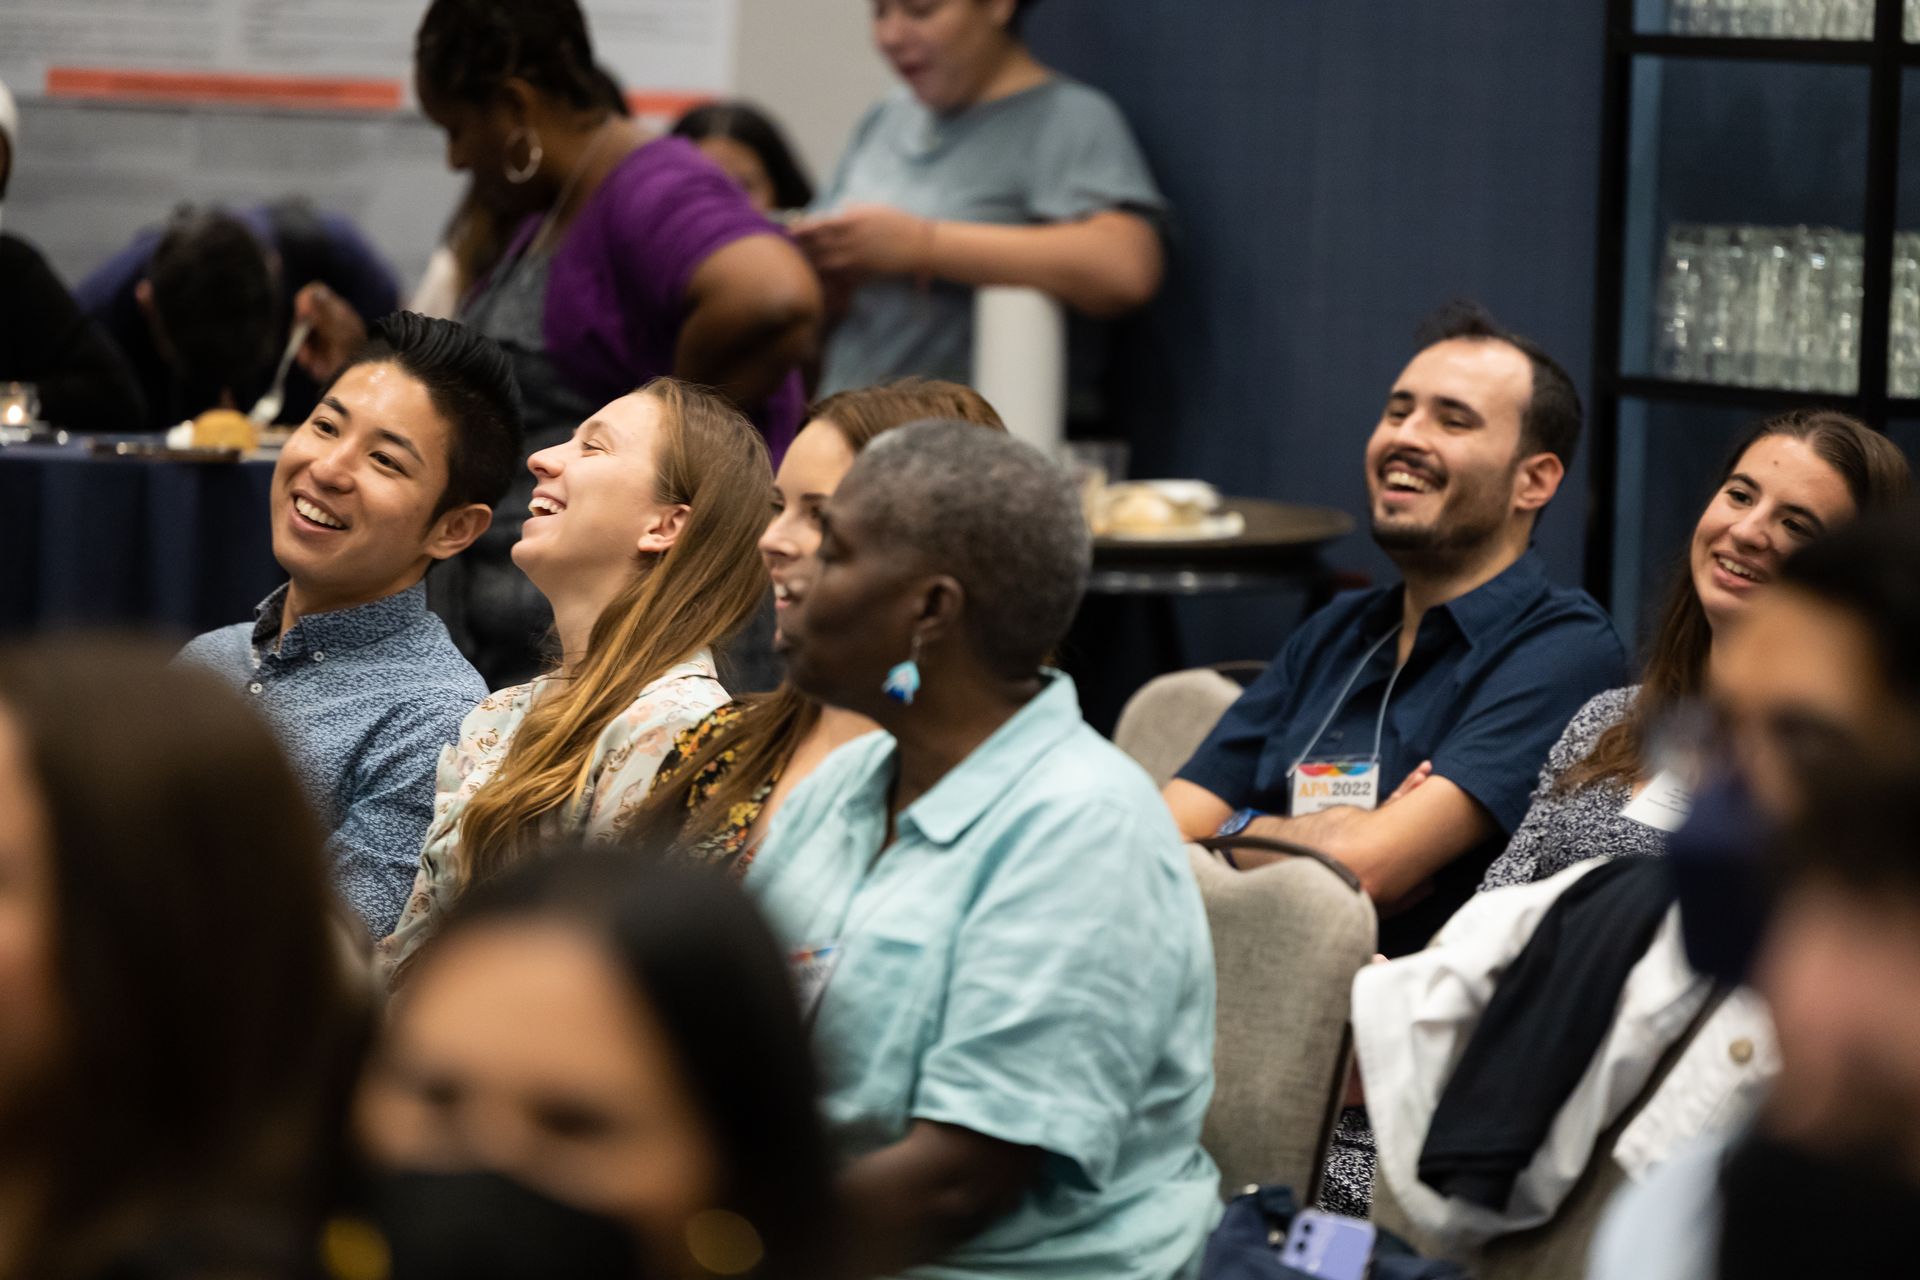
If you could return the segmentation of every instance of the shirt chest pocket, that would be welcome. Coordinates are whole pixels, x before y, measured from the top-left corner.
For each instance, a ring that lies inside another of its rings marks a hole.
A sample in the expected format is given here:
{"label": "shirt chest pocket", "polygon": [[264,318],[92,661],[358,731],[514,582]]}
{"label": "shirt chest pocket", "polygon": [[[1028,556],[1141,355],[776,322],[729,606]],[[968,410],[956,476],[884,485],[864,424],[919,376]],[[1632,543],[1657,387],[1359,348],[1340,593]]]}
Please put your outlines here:
{"label": "shirt chest pocket", "polygon": [[947,942],[907,938],[891,933],[863,932],[849,939],[823,994],[813,1030],[814,1045],[827,1084],[828,1109],[834,1128],[867,1150],[900,1139],[909,1126],[921,1065],[937,1034],[950,971]]}

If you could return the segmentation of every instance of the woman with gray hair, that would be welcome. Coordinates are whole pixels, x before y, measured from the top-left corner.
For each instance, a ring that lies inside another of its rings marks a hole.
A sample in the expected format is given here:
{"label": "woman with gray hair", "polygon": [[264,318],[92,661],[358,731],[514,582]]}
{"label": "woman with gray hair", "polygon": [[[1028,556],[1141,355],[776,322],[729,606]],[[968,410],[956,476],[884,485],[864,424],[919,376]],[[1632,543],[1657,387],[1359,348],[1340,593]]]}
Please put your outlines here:
{"label": "woman with gray hair", "polygon": [[843,1168],[838,1185],[863,1274],[891,1274],[931,1263],[950,1278],[1043,1273],[1154,1280],[1189,1274],[1217,1213],[1215,1169],[1197,1141],[1212,1082],[1214,983],[1206,919],[1177,834],[1147,775],[1082,721],[1071,680],[1042,666],[1076,610],[1090,564],[1090,540],[1069,480],[1036,449],[972,425],[934,421],[893,430],[865,449],[824,508],[816,570],[791,586],[781,641],[794,682],[811,697],[867,715],[885,729],[838,750],[787,803],[745,879],[791,952],[824,1081],[824,1112]]}

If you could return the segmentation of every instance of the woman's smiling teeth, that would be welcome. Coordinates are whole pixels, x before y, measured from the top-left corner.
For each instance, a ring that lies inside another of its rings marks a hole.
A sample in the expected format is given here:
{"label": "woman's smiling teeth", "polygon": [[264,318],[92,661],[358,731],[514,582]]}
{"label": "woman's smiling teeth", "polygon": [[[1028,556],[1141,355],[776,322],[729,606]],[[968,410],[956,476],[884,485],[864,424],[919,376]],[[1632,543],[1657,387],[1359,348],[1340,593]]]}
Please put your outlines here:
{"label": "woman's smiling teeth", "polygon": [[529,503],[529,516],[540,516],[557,514],[563,510],[565,505],[545,496],[535,496]]}
{"label": "woman's smiling teeth", "polygon": [[1757,583],[1764,581],[1763,576],[1757,571],[1723,556],[1716,555],[1714,558],[1717,565],[1729,574],[1739,578]]}
{"label": "woman's smiling teeth", "polygon": [[347,528],[345,524],[313,503],[303,498],[295,497],[294,502],[295,510],[305,519],[328,528],[341,529]]}

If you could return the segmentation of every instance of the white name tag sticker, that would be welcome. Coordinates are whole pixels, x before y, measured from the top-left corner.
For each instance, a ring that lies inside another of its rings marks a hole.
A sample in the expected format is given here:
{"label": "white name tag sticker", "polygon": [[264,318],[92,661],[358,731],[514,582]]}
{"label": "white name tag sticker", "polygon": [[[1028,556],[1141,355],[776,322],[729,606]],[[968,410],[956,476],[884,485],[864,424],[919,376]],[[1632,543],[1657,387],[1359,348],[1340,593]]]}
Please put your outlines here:
{"label": "white name tag sticker", "polygon": [[1631,799],[1621,810],[1622,817],[1667,833],[1676,832],[1689,816],[1692,801],[1691,790],[1677,773],[1662,769],[1638,795]]}
{"label": "white name tag sticker", "polygon": [[789,956],[790,968],[799,999],[803,1023],[810,1024],[840,956],[841,948],[837,940],[794,949]]}
{"label": "white name tag sticker", "polygon": [[1380,766],[1377,760],[1358,760],[1304,761],[1291,770],[1291,794],[1290,817],[1302,817],[1338,806],[1347,806],[1367,810],[1377,809],[1380,801]]}

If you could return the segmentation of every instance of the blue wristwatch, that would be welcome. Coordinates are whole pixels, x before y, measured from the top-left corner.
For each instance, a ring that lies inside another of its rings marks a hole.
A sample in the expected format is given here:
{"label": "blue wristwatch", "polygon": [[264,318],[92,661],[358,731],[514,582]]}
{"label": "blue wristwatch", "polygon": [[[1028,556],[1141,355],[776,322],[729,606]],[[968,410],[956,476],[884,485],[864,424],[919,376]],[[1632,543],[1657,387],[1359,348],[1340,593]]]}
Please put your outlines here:
{"label": "blue wristwatch", "polygon": [[1220,824],[1215,834],[1222,837],[1240,835],[1254,818],[1265,816],[1262,812],[1251,808],[1240,808]]}

